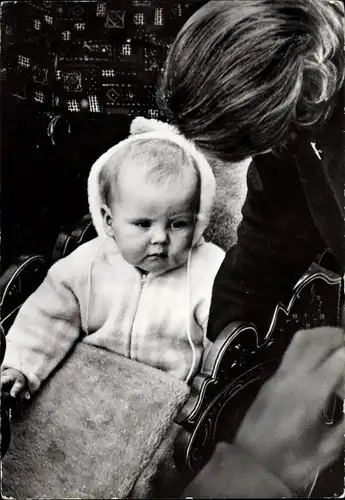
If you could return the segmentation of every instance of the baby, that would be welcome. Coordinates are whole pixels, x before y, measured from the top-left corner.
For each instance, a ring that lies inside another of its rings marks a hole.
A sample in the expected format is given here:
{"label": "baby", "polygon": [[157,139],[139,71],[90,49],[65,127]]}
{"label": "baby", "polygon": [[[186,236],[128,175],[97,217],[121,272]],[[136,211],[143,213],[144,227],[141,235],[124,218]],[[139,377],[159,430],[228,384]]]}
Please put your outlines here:
{"label": "baby", "polygon": [[7,347],[3,364],[2,385],[14,398],[24,390],[28,396],[36,390],[77,341],[86,342],[162,370],[182,380],[190,381],[197,371],[206,345],[206,331],[213,281],[225,254],[219,247],[204,241],[203,233],[209,221],[215,189],[214,175],[204,156],[172,126],[155,120],[136,118],[132,124],[130,137],[113,147],[98,159],[91,169],[88,182],[89,206],[98,237],[80,246],[72,253],[52,266],[42,284],[25,302],[7,336]]}

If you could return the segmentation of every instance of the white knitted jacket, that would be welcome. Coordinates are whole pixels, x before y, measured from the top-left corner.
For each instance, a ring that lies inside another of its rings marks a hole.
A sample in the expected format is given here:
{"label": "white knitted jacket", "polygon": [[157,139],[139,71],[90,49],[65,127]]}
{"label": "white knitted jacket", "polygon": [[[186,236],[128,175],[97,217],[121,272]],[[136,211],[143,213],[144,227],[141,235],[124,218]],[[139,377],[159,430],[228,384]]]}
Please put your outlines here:
{"label": "white knitted jacket", "polygon": [[[25,302],[7,336],[7,345],[3,367],[16,368],[28,378],[30,391],[35,391],[68,352],[77,340],[82,340],[163,370],[184,381],[192,368],[193,375],[198,368],[206,343],[206,332],[213,282],[225,254],[219,247],[203,241],[202,234],[208,222],[214,193],[213,177],[207,170],[207,163],[200,168],[201,182],[200,212],[189,263],[160,275],[148,274],[144,281],[139,271],[123,259],[112,239],[104,236],[99,216],[98,172],[109,156],[108,151],[92,167],[89,179],[89,194],[90,210],[97,230],[100,236],[76,249],[73,253],[53,265],[43,283]],[[177,142],[172,132],[171,140]],[[170,134],[164,131],[164,137]]]}

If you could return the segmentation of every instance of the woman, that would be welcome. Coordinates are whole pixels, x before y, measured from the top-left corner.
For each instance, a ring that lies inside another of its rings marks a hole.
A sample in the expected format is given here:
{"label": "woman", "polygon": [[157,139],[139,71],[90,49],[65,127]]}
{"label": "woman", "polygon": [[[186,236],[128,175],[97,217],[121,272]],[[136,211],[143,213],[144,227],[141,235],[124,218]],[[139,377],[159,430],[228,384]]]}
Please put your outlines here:
{"label": "woman", "polygon": [[192,16],[182,28],[170,50],[160,88],[160,101],[170,118],[186,136],[194,140],[198,146],[227,162],[230,170],[233,163],[254,156],[247,175],[248,193],[243,209],[243,220],[238,229],[238,242],[228,253],[215,281],[209,324],[209,336],[212,341],[228,323],[236,319],[250,319],[260,328],[267,328],[275,305],[290,293],[293,285],[314,259],[328,247],[332,250],[340,269],[345,271],[344,216],[344,175],[342,133],[344,95],[341,89],[344,81],[343,22],[342,3],[323,0],[227,0],[209,2]]}
{"label": "woman", "polygon": [[[228,0],[209,2],[193,15],[182,28],[171,48],[160,86],[159,99],[169,118],[201,148],[229,164],[253,157],[247,176],[248,191],[236,245],[228,251],[215,281],[208,330],[209,339],[213,340],[232,320],[252,320],[261,329],[267,329],[275,305],[289,294],[295,282],[317,256],[329,248],[333,254],[337,271],[345,272],[344,217],[344,173],[342,149],[343,84],[344,80],[343,29],[343,5],[338,1],[315,0]],[[337,435],[329,436],[320,423],[323,406],[336,386],[331,384],[322,389],[313,377],[316,357],[322,352],[322,359],[330,360],[334,351],[331,329],[302,332],[293,342],[285,355],[289,360],[263,390],[244,420],[235,444],[219,449],[188,490],[192,496],[288,496],[286,489],[271,482],[266,474],[264,484],[260,483],[258,469],[254,473],[249,456],[239,458],[237,445],[250,452],[291,491],[297,492],[321,470],[332,462],[343,447],[343,429],[337,427]],[[298,405],[305,409],[293,431],[301,445],[295,447],[288,423]],[[337,364],[334,360],[323,368],[324,381]],[[338,330],[339,357],[344,341],[343,330]],[[272,441],[270,431],[277,426],[276,441]],[[290,465],[283,459],[290,454],[294,457]],[[306,428],[313,431],[306,439]],[[309,449],[307,460],[302,449]],[[250,470],[253,481],[249,485]],[[326,460],[320,461],[320,453]]]}

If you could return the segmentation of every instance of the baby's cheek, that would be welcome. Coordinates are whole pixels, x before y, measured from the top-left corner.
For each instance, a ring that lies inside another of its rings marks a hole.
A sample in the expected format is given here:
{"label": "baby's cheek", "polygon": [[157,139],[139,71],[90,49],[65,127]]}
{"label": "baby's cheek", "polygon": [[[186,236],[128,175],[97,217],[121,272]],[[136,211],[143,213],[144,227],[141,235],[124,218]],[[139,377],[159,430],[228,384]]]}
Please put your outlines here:
{"label": "baby's cheek", "polygon": [[134,260],[137,260],[144,256],[145,254],[146,247],[138,242],[135,244],[131,245],[128,249],[128,253],[131,255]]}
{"label": "baby's cheek", "polygon": [[191,247],[191,243],[187,242],[182,242],[184,243],[177,248],[176,247],[173,253],[173,258],[175,262],[179,265],[182,265],[187,261],[189,253]]}
{"label": "baby's cheek", "polygon": [[185,235],[184,242],[184,247],[186,251],[189,251],[192,246],[194,234],[194,231],[187,231],[189,232]]}
{"label": "baby's cheek", "polygon": [[173,252],[177,254],[185,251],[190,247],[190,243],[189,239],[188,234],[181,232],[177,232],[171,237],[170,242],[170,247]]}
{"label": "baby's cheek", "polygon": [[130,239],[132,240],[127,240],[120,250],[122,254],[126,261],[133,265],[138,265],[145,254],[146,246],[141,242],[136,239]]}

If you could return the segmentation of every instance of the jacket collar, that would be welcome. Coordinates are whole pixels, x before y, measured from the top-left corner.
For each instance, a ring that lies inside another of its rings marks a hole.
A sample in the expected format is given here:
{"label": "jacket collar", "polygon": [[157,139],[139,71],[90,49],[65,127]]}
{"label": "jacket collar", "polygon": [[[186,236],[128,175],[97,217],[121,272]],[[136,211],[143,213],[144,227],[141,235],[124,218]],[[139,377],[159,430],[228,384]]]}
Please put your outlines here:
{"label": "jacket collar", "polygon": [[301,180],[308,202],[311,214],[322,236],[341,266],[345,271],[345,213],[343,200],[339,200],[333,185],[325,163],[316,153],[310,142],[301,140],[298,145],[294,156]]}

